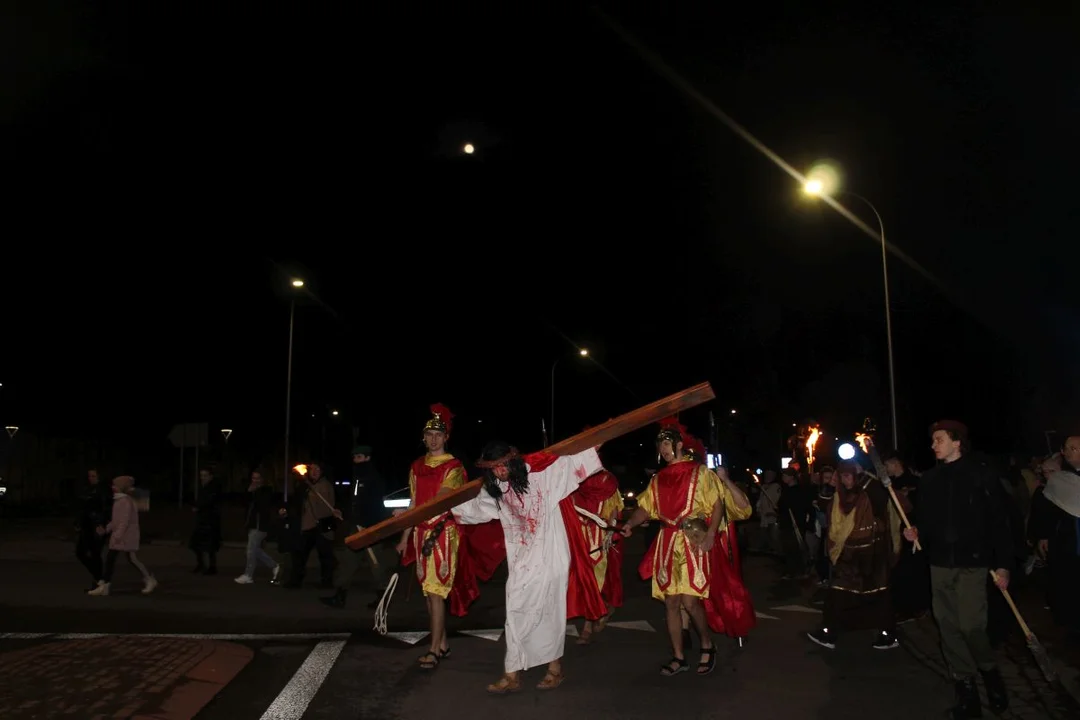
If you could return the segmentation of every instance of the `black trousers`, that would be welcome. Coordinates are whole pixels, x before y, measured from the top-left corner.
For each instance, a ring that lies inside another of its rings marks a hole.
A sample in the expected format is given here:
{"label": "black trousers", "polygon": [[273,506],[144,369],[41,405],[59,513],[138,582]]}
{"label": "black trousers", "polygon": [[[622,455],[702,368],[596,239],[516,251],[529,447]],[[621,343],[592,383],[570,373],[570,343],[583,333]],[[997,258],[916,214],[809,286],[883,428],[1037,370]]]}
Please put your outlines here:
{"label": "black trousers", "polygon": [[308,559],[313,549],[317,552],[320,562],[320,579],[322,584],[328,586],[332,585],[334,568],[336,563],[333,547],[332,535],[325,535],[316,528],[300,532],[299,543],[293,553],[290,584],[295,585],[302,584]]}
{"label": "black trousers", "polygon": [[77,543],[75,554],[80,563],[90,572],[95,583],[103,579],[103,552],[107,536],[99,535],[92,531],[88,534],[85,530],[80,533]]}

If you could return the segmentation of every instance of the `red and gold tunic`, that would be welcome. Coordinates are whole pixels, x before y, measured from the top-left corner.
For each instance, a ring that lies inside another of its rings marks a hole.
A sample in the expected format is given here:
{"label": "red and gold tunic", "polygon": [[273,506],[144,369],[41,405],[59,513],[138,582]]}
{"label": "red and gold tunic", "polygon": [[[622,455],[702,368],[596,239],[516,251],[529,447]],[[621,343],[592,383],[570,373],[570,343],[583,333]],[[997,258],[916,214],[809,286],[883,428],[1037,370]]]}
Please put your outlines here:
{"label": "red and gold tunic", "polygon": [[[618,489],[618,482],[614,475],[605,469],[586,479],[570,497],[576,506],[596,515],[609,522],[618,518],[624,507],[623,499]],[[602,528],[594,521],[579,515],[579,520],[589,553],[589,557],[599,590],[604,589],[609,557],[609,548],[606,541],[611,533]]]}
{"label": "red and gold tunic", "polygon": [[751,514],[750,507],[740,508],[715,473],[704,465],[690,460],[678,460],[660,470],[651,480],[648,487],[638,498],[638,506],[646,512],[651,520],[662,522],[661,529],[639,569],[643,578],[652,577],[652,596],[658,600],[673,595],[686,595],[704,598],[709,598],[712,569],[709,555],[691,543],[679,525],[689,518],[700,518],[708,522],[717,503],[722,499],[729,520],[743,520]]}
{"label": "red and gold tunic", "polygon": [[[425,594],[432,594],[445,598],[449,596],[453,585],[458,563],[459,533],[452,514],[447,512],[423,522],[414,528],[411,547],[408,554],[416,560],[417,577]],[[412,507],[430,502],[441,488],[456,489],[465,484],[466,477],[462,463],[450,454],[434,456],[426,455],[414,461],[410,469],[409,482],[411,502]],[[430,556],[424,557],[422,551],[423,543],[442,520],[446,521]]]}

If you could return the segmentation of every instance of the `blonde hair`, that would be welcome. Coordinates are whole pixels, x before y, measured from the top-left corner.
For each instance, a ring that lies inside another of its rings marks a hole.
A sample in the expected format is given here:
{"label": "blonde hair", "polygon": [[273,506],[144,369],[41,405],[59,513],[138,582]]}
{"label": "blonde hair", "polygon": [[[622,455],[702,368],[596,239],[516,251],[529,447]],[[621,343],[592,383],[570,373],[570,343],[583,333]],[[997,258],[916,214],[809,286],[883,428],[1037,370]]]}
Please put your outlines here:
{"label": "blonde hair", "polygon": [[129,495],[135,483],[135,479],[131,476],[117,476],[112,482],[115,489],[119,492],[127,494]]}

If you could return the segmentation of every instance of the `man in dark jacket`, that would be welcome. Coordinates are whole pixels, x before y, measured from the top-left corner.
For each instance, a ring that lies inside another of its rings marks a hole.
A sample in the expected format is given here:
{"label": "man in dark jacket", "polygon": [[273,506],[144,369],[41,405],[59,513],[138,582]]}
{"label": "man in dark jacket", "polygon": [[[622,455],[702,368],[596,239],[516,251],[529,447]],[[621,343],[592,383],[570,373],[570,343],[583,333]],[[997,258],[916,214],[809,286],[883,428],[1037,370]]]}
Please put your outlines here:
{"label": "man in dark jacket", "polygon": [[970,457],[967,427],[957,421],[943,420],[931,426],[932,447],[939,464],[921,479],[919,491],[918,525],[903,532],[906,539],[920,543],[930,562],[933,611],[939,626],[944,655],[956,684],[957,704],[952,711],[953,718],[981,717],[981,705],[975,679],[977,670],[982,676],[990,704],[996,712],[1008,707],[1008,698],[986,630],[988,613],[987,580],[990,569],[995,569],[995,584],[1004,590],[1008,585],[1013,557],[1012,540],[1002,497],[1003,491],[994,473]]}
{"label": "man in dark jacket", "polygon": [[79,515],[76,522],[77,537],[76,556],[92,575],[93,579],[92,590],[102,583],[103,563],[102,554],[108,536],[96,532],[98,528],[105,528],[110,521],[113,501],[111,486],[107,483],[100,483],[97,469],[90,469],[87,474],[88,484],[80,497]]}
{"label": "man in dark jacket", "polygon": [[[367,445],[358,445],[353,450],[354,473],[350,509],[350,527],[362,528],[379,523],[386,515],[383,505],[385,482],[371,461],[372,447]],[[322,603],[335,608],[343,608],[346,603],[349,586],[356,572],[366,559],[370,567],[379,595],[384,584],[383,571],[371,547],[356,551],[346,547],[335,581],[336,592],[333,596],[321,598]],[[378,605],[377,598],[370,606]]]}

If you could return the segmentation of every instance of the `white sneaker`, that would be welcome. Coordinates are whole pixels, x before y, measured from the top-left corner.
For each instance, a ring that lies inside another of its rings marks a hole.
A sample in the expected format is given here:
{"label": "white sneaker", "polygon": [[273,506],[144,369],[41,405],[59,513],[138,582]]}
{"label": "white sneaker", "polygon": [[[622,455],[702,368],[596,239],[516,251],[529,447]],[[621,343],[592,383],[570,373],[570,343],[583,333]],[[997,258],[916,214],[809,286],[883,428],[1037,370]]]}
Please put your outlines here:
{"label": "white sneaker", "polygon": [[239,584],[254,584],[254,579],[246,574],[242,574],[242,575],[235,578],[233,581]]}
{"label": "white sneaker", "polygon": [[279,574],[281,569],[281,565],[279,564],[274,567],[272,572],[272,576],[271,581],[272,584],[276,584],[278,582]]}
{"label": "white sneaker", "polygon": [[158,582],[155,577],[151,576],[145,581],[144,587],[141,592],[145,595],[151,594],[158,585]]}
{"label": "white sneaker", "polygon": [[94,589],[87,592],[88,595],[93,596],[108,596],[109,594],[110,584],[103,581]]}

